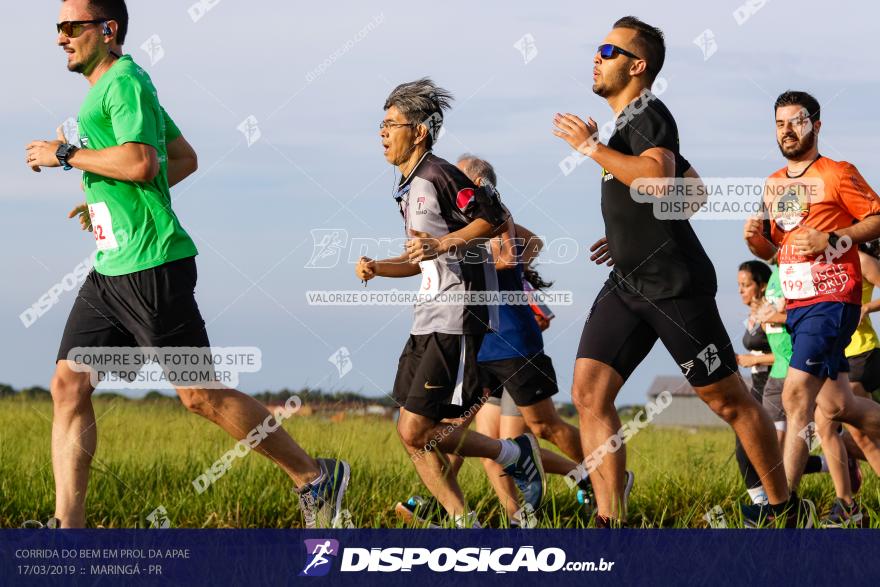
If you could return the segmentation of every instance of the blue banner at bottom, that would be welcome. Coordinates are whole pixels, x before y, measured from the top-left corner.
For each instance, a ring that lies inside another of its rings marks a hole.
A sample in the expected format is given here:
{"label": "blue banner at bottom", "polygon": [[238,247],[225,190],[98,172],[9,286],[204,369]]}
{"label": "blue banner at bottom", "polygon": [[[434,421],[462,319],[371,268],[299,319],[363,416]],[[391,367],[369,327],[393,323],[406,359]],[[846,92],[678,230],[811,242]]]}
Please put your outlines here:
{"label": "blue banner at bottom", "polygon": [[707,585],[806,584],[877,585],[880,568],[880,532],[869,530],[456,530],[30,530],[0,530],[0,585],[151,585],[155,584],[224,585],[412,585],[412,581],[454,581],[460,585],[520,584],[537,580],[551,581],[553,586],[594,584]]}

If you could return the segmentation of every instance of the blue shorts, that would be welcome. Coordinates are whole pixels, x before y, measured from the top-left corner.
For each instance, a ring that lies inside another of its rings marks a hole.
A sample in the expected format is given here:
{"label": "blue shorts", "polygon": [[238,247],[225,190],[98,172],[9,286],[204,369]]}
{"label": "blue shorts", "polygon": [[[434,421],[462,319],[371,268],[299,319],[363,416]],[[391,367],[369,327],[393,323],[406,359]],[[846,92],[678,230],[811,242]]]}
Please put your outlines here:
{"label": "blue shorts", "polygon": [[820,302],[820,303],[788,310],[786,324],[791,334],[793,348],[790,366],[820,378],[830,378],[836,380],[838,372],[849,372],[849,363],[844,353],[859,322],[860,314],[860,305],[837,302]]}

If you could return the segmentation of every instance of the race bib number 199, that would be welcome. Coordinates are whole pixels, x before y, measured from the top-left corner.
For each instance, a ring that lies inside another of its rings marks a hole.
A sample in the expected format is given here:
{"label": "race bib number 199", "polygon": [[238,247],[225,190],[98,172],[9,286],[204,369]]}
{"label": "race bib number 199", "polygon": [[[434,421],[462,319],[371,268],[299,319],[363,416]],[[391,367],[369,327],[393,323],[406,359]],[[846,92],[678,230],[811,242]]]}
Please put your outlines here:
{"label": "race bib number 199", "polygon": [[89,213],[91,220],[94,236],[98,250],[112,250],[118,248],[118,244],[113,231],[112,218],[106,203],[102,202],[99,202],[89,205]]}
{"label": "race bib number 199", "polygon": [[811,263],[805,263],[784,264],[780,264],[780,280],[785,297],[790,300],[804,299],[813,297],[817,295],[813,279]]}

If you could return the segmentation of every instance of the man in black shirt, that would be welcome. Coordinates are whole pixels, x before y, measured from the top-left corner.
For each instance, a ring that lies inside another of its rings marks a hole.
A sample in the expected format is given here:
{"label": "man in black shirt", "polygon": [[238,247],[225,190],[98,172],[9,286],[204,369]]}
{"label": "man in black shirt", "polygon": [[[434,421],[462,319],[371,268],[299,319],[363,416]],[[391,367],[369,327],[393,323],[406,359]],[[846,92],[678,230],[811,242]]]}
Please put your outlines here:
{"label": "man in black shirt", "polygon": [[606,234],[614,269],[596,299],[587,318],[577,355],[572,395],[580,416],[581,438],[596,496],[600,527],[624,521],[625,452],[621,442],[609,442],[622,426],[613,403],[623,383],[660,338],[700,397],[735,430],[766,489],[771,504],[776,504],[788,523],[796,521],[800,503],[790,498],[772,423],[747,390],[737,371],[735,356],[715,305],[716,278],[713,266],[687,219],[658,220],[651,203],[638,202],[629,194],[632,182],[656,179],[659,185],[683,177],[698,179],[698,175],[679,151],[677,127],[671,113],[650,90],[665,59],[663,32],[631,16],[618,20],[594,57],[593,92],[606,99],[616,116],[615,131],[605,146],[598,142],[598,127],[591,117],[587,123],[572,114],[556,114],[554,134],[602,166],[601,204]]}

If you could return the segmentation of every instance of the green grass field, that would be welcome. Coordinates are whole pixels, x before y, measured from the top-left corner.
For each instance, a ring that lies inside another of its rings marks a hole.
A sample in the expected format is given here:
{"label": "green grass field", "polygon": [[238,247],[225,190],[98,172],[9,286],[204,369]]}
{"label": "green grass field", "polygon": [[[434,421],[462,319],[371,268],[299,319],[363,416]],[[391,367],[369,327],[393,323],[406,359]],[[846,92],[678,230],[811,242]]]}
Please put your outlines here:
{"label": "green grass field", "polygon": [[[171,402],[138,402],[95,398],[99,439],[88,498],[88,523],[90,527],[148,527],[146,516],[159,506],[164,506],[173,527],[300,528],[302,521],[287,477],[256,452],[236,461],[232,468],[202,495],[197,494],[190,482],[235,444],[223,431]],[[707,527],[702,515],[718,504],[723,508],[729,527],[740,525],[737,503],[746,499],[733,456],[733,435],[725,430],[690,431],[648,428],[636,435],[628,445],[629,467],[637,476],[630,502],[630,524],[635,527]],[[319,417],[292,417],[283,425],[313,455],[346,458],[352,465],[352,482],[345,502],[355,527],[402,527],[392,511],[394,503],[410,495],[426,493],[399,442],[391,420],[352,416],[337,424]],[[0,527],[18,527],[25,519],[46,520],[53,512],[53,481],[50,456],[51,402],[0,399]],[[559,476],[549,478],[548,497],[539,513],[540,527],[578,528],[588,526],[589,521],[580,511],[573,493]],[[502,526],[502,514],[479,462],[467,462],[460,477],[466,495],[484,525]],[[802,483],[801,494],[815,501],[820,513],[828,512],[835,494],[828,475],[810,475]],[[880,528],[880,483],[864,464],[865,482],[860,496],[871,527]]]}

